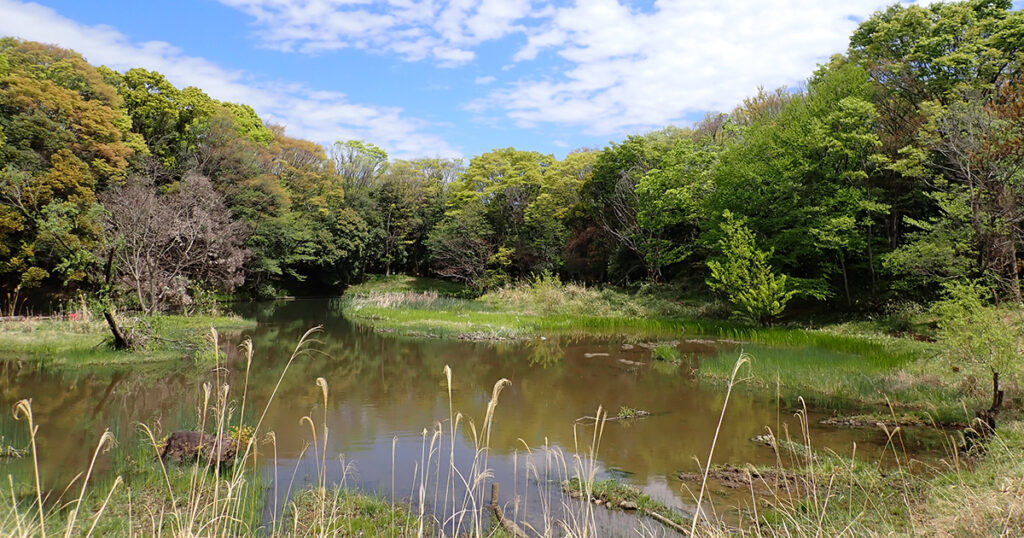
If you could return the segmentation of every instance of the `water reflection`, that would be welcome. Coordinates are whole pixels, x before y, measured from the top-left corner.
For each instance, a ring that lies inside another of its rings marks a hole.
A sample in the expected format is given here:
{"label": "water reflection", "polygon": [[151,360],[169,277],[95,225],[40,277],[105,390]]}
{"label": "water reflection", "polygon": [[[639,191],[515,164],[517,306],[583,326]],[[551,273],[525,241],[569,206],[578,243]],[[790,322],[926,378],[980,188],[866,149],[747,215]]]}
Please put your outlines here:
{"label": "water reflection", "polygon": [[[723,391],[696,385],[689,373],[700,357],[736,350],[707,341],[685,341],[682,335],[674,335],[686,360],[681,368],[652,363],[647,348],[626,346],[615,340],[557,336],[520,343],[488,343],[430,340],[406,340],[380,335],[347,322],[336,299],[238,305],[239,311],[260,321],[249,334],[226,335],[222,341],[229,381],[236,396],[242,387],[245,362],[236,346],[244,336],[251,337],[256,347],[248,384],[248,409],[263,409],[300,337],[312,326],[322,325],[313,352],[296,359],[279,387],[264,426],[276,433],[280,477],[295,474],[295,487],[317,481],[313,455],[305,451],[311,434],[299,419],[307,414],[320,421],[325,412],[316,379],[323,376],[331,388],[326,417],[329,430],[330,481],[342,480],[341,456],[356,469],[346,483],[400,498],[416,497],[416,478],[423,468],[424,432],[449,419],[448,395],[442,369],[447,363],[454,372],[452,399],[454,408],[480,427],[494,383],[502,378],[510,379],[495,413],[489,463],[503,488],[503,500],[518,498],[520,510],[528,512],[541,499],[522,501],[531,484],[524,477],[526,447],[589,451],[593,427],[574,423],[578,417],[594,414],[599,405],[613,414],[622,406],[651,411],[650,418],[606,424],[598,456],[601,469],[642,488],[664,502],[684,507],[691,499],[674,477],[681,471],[694,471],[706,457],[724,399]],[[58,483],[87,466],[90,449],[108,425],[131,436],[136,423],[159,424],[165,432],[193,424],[202,382],[216,379],[216,373],[184,363],[154,370],[50,371],[6,364],[0,376],[0,404],[8,407],[21,398],[32,398],[39,430],[44,478]],[[733,393],[715,452],[715,461],[722,463],[775,463],[773,450],[749,441],[769,426],[775,431],[800,431],[793,414],[765,399]],[[815,445],[847,453],[856,440],[859,454],[878,455],[886,439],[880,431],[821,428],[812,419],[811,432]],[[464,427],[458,444],[460,460],[473,459],[473,450]],[[0,431],[13,432],[24,427],[3,414]],[[0,461],[0,465],[17,473],[21,463]]]}

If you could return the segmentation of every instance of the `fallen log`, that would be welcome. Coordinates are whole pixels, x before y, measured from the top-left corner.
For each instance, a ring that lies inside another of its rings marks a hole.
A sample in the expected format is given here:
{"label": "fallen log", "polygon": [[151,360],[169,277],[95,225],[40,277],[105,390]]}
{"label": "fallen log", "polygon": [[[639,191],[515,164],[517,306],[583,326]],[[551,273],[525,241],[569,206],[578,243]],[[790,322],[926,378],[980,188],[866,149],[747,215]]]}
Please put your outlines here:
{"label": "fallen log", "polygon": [[493,482],[491,488],[490,504],[486,507],[491,510],[499,524],[515,538],[529,538],[529,536],[513,521],[506,517],[503,510],[498,503],[499,491],[499,483]]}

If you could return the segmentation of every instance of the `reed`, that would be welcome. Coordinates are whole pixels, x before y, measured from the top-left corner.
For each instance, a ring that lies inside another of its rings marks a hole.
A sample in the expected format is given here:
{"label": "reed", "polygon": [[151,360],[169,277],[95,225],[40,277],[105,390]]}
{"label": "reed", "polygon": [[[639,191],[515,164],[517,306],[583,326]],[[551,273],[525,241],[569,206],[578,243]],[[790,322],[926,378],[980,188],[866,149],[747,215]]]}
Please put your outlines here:
{"label": "reed", "polygon": [[[598,457],[607,413],[599,408],[593,423],[573,425],[573,446],[567,451],[555,446],[524,447],[514,455],[516,477],[506,504],[490,507],[488,490],[493,481],[490,443],[501,395],[511,382],[503,378],[495,382],[482,417],[469,417],[455,409],[451,396],[458,380],[449,366],[442,371],[449,399],[448,416],[423,430],[419,460],[411,477],[392,474],[392,493],[399,482],[408,481],[413,497],[403,500],[348,489],[345,479],[354,468],[343,460],[340,480],[330,477],[329,385],[323,377],[315,380],[321,399],[314,412],[300,419],[308,429],[308,444],[299,458],[315,461],[316,476],[309,488],[293,489],[295,472],[279,477],[276,436],[265,427],[265,418],[292,363],[311,353],[316,330],[309,331],[300,340],[279,374],[277,386],[263,408],[254,408],[247,400],[247,374],[253,360],[252,343],[243,344],[246,373],[238,399],[222,378],[205,385],[195,418],[196,429],[220,436],[232,436],[240,446],[234,466],[226,468],[201,459],[184,466],[166,465],[157,458],[163,434],[157,426],[139,426],[142,441],[114,450],[121,462],[113,479],[96,476],[97,462],[112,445],[109,429],[99,437],[89,465],[62,490],[48,490],[39,472],[35,421],[30,400],[16,406],[33,472],[20,484],[9,475],[6,488],[0,489],[0,535],[19,537],[127,535],[188,537],[255,536],[498,536],[510,534],[489,516],[494,509],[528,536],[600,537],[593,499],[614,499],[617,495],[647,511],[671,513],[665,529],[657,530],[650,521],[637,519],[636,532],[645,537],[676,528],[684,518],[631,489],[598,479]],[[776,466],[723,468],[711,464],[732,391],[740,386],[753,362],[743,355],[732,363],[718,428],[693,488],[694,517],[689,522],[691,536],[800,536],[959,534],[1017,535],[1024,527],[1024,428],[1015,421],[998,430],[985,455],[968,466],[960,456],[954,434],[944,437],[949,456],[939,462],[920,462],[908,457],[902,427],[884,430],[887,441],[879,454],[862,455],[854,444],[848,456],[814,450],[805,404],[798,411],[800,431],[769,432],[775,452]],[[749,503],[738,508],[717,505],[708,491],[717,480],[741,480],[749,492]],[[214,362],[220,365],[216,331],[211,332]],[[273,468],[273,479],[263,479],[263,466]],[[540,513],[525,513],[526,505],[541,505]],[[468,459],[456,455],[467,445],[472,448]],[[579,496],[562,495],[563,483]]]}
{"label": "reed", "polygon": [[[449,418],[424,431],[422,458],[411,478],[419,497],[405,502],[347,489],[344,480],[351,468],[347,464],[340,483],[332,483],[328,476],[330,431],[328,425],[329,385],[323,377],[315,380],[322,396],[321,412],[300,418],[309,429],[309,442],[303,454],[311,455],[317,470],[314,486],[294,491],[278,473],[276,435],[264,429],[265,418],[292,363],[311,351],[316,329],[306,332],[287,361],[264,408],[253,410],[246,400],[253,349],[251,342],[242,343],[246,370],[239,400],[221,376],[218,332],[210,331],[216,381],[204,385],[194,421],[196,430],[236,441],[239,450],[230,468],[199,458],[186,465],[170,465],[159,458],[164,436],[159,427],[142,424],[135,442],[115,449],[115,476],[93,479],[96,462],[110,447],[114,438],[107,430],[100,438],[89,467],[60,492],[47,489],[41,476],[31,401],[18,402],[16,416],[29,433],[27,439],[33,472],[28,482],[15,483],[12,475],[0,500],[0,535],[22,537],[113,535],[174,536],[387,536],[464,535],[482,537],[494,532],[486,488],[493,479],[489,464],[491,432],[501,392],[511,383],[504,378],[495,383],[485,414],[478,422],[457,412],[449,398]],[[567,456],[557,448],[527,449],[522,472],[546,480],[537,482],[540,496],[550,497],[549,486],[572,477],[589,484],[594,478],[601,429],[594,429],[587,451]],[[558,504],[547,504],[559,514],[512,514],[524,526],[547,536],[565,532],[573,536],[595,536],[597,531],[589,505],[564,499]],[[469,462],[456,459],[456,448],[467,442],[475,449]],[[274,470],[273,484],[267,484],[260,469],[268,463]],[[444,368],[450,397],[453,384],[452,371]],[[279,507],[280,492],[289,501]]]}

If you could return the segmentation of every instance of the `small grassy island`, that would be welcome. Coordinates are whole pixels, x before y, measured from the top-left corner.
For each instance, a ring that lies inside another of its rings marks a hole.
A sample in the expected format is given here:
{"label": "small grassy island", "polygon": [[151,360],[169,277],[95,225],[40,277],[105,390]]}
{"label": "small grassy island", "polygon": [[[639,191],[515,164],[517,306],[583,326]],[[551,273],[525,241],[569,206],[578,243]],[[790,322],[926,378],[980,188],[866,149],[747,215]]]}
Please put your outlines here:
{"label": "small grassy island", "polygon": [[26,319],[14,321],[0,321],[0,356],[7,360],[42,364],[61,367],[136,366],[140,364],[154,364],[181,359],[200,360],[211,353],[209,344],[211,328],[224,334],[254,327],[256,322],[235,316],[184,315],[163,315],[148,317],[125,317],[121,324],[130,335],[137,336],[135,349],[126,352],[113,349],[111,332],[106,322],[88,316],[77,315],[62,319]]}

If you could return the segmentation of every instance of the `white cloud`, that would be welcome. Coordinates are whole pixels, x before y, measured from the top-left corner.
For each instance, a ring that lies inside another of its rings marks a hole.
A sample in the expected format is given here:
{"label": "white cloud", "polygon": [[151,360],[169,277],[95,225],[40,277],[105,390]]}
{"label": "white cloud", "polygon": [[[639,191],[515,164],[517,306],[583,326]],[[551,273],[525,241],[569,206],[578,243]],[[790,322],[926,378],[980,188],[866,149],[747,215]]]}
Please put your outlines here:
{"label": "white cloud", "polygon": [[845,51],[849,36],[862,18],[887,5],[886,0],[759,0],[747,2],[722,2],[718,0],[657,0],[651,11],[639,12],[615,0],[577,0],[575,5],[554,9],[552,16],[528,32],[526,44],[512,58],[517,62],[534,60],[545,51],[553,51],[568,67],[556,76],[524,78],[469,105],[471,111],[501,109],[521,126],[549,123],[579,126],[596,135],[626,132],[683,121],[688,115],[709,110],[729,110],[762,85],[768,88],[801,85],[817,65],[834,53]]}
{"label": "white cloud", "polygon": [[[624,0],[218,0],[252,15],[262,38],[274,48],[309,52],[345,46],[398,55],[410,61],[429,59],[447,68],[472,61],[480,44],[516,34],[524,43],[508,57],[527,74],[526,62],[537,70],[466,105],[469,112],[500,111],[523,127],[547,123],[577,126],[592,134],[611,134],[683,121],[687,116],[709,110],[728,110],[759,87],[800,86],[819,62],[844,49],[859,20],[894,0],[657,0],[646,10]],[[545,52],[554,55],[562,69],[555,72]]]}
{"label": "white cloud", "polygon": [[[197,86],[216,99],[247,104],[253,107],[264,120],[285,125],[290,135],[325,143],[347,139],[365,139],[383,147],[398,157],[415,157],[428,155],[459,156],[459,152],[438,136],[424,132],[431,126],[424,121],[404,116],[400,108],[351,103],[343,93],[316,90],[297,84],[257,81],[243,71],[227,69],[203,58],[187,56],[179,49],[165,42],[134,43],[110,26],[86,26],[64,17],[48,7],[11,0],[0,0],[0,34],[54,44],[80,52],[92,63],[105,65],[120,70],[137,67],[158,71],[179,87]],[[386,24],[379,18],[367,17],[358,24]],[[310,11],[323,16],[330,14],[311,5]]]}
{"label": "white cloud", "polygon": [[378,52],[394,53],[414,62],[431,56],[442,66],[451,67],[467,63],[477,57],[471,47],[483,42],[501,38],[512,33],[526,31],[516,23],[530,16],[531,0],[358,0],[219,0],[220,2],[250,15],[258,27],[259,36],[265,45],[281,50],[309,53],[351,47]]}
{"label": "white cloud", "polygon": [[496,81],[496,77],[492,76],[481,76],[475,78],[474,83],[480,85],[485,85],[490,84]]}

